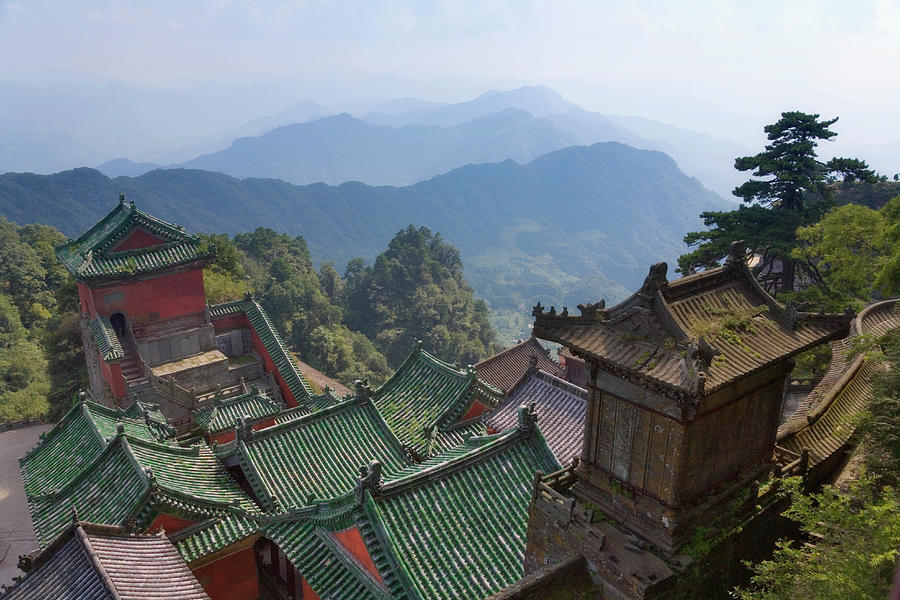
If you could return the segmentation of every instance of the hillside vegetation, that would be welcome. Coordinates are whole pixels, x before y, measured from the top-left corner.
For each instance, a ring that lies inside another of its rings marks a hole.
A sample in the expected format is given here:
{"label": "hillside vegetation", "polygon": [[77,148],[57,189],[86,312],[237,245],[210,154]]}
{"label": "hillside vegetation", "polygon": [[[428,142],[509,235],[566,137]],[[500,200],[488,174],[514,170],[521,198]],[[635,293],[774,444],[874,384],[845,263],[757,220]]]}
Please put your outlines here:
{"label": "hillside vegetation", "polygon": [[[263,228],[231,237],[225,234],[204,234],[205,242],[217,247],[217,260],[203,271],[206,293],[211,304],[241,298],[248,292],[261,302],[289,346],[307,362],[350,387],[355,379],[368,378],[373,385],[381,384],[402,361],[419,338],[428,350],[449,361],[470,365],[497,350],[484,301],[476,301],[462,274],[462,264],[457,250],[426,229],[409,227],[399,232],[370,268],[355,260],[346,277],[341,277],[329,262],[316,271],[304,240]],[[0,422],[48,415],[56,419],[65,411],[77,391],[88,387],[79,323],[77,291],[73,279],[57,260],[53,250],[65,237],[51,226],[37,225],[19,227],[0,217],[0,279],[5,285],[0,290]]]}
{"label": "hillside vegetation", "polygon": [[41,222],[60,228],[66,235],[76,235],[101,218],[121,191],[152,215],[184,225],[189,231],[238,233],[262,226],[304,238],[315,261],[332,261],[339,272],[353,258],[360,257],[370,264],[396,232],[410,224],[427,227],[459,250],[475,295],[486,300],[503,343],[526,334],[530,307],[537,302],[574,307],[577,303],[606,297],[610,301],[621,299],[641,284],[649,265],[662,259],[672,261],[683,251],[682,236],[702,224],[697,214],[732,206],[679,171],[674,161],[662,153],[638,150],[615,142],[551,152],[523,166],[512,161],[464,167],[407,187],[374,187],[351,181],[336,187],[319,184],[296,186],[273,179],[237,179],[216,173],[192,170],[156,170],[136,178],[108,178],[91,169],[78,169],[53,175],[9,174],[0,176],[0,213],[19,223]]}

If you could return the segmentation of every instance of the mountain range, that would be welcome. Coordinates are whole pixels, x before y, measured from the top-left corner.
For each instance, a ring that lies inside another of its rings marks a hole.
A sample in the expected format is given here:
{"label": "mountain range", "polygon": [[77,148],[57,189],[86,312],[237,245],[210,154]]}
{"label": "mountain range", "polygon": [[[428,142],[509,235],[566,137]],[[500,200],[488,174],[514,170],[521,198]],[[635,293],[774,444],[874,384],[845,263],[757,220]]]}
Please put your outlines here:
{"label": "mountain range", "polygon": [[236,178],[214,172],[189,169],[155,170],[137,177],[110,178],[93,169],[81,168],[47,176],[10,173],[0,176],[0,214],[19,223],[46,222],[71,236],[82,232],[108,212],[121,191],[150,213],[194,231],[235,233],[263,226],[304,237],[316,261],[332,260],[340,271],[348,259],[359,256],[369,261],[382,251],[395,233],[408,224],[427,226],[460,250],[470,284],[490,304],[494,323],[509,336],[521,335],[527,326],[529,307],[538,301],[560,307],[601,298],[616,301],[640,285],[649,265],[663,258],[671,262],[684,251],[683,234],[700,227],[700,211],[730,208],[726,202],[680,171],[672,159],[661,152],[641,150],[619,143],[600,143],[549,152],[523,165],[512,161],[465,166],[406,187],[372,186],[352,181],[335,187],[321,183],[299,186],[276,179]]}
{"label": "mountain range", "polygon": [[[166,168],[197,168],[217,171],[237,177],[276,177],[295,184],[323,182],[335,185],[354,179],[372,185],[404,185],[429,178],[467,164],[511,160],[524,163],[542,154],[570,146],[616,140],[641,149],[662,150],[674,158],[682,170],[725,197],[745,178],[733,168],[733,159],[744,151],[740,146],[643,118],[606,116],[580,108],[544,86],[533,86],[502,92],[492,90],[472,100],[453,104],[435,104],[409,98],[379,105],[376,110],[355,118],[347,113],[327,116],[328,108],[308,100],[266,118],[257,119],[231,132],[259,129],[259,135],[236,138],[229,146],[185,161],[169,164]],[[154,163],[136,163],[120,159],[102,164],[97,168],[109,176],[135,176],[164,165]]]}

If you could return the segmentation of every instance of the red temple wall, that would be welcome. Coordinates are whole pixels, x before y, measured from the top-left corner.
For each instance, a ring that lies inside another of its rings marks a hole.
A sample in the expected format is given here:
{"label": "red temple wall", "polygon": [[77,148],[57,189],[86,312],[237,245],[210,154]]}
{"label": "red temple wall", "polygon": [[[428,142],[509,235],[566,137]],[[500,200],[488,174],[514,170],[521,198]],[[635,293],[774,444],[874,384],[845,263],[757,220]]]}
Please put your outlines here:
{"label": "red temple wall", "polygon": [[[210,436],[208,441],[212,444],[213,443],[224,444],[235,439],[235,434],[234,429]],[[252,429],[257,431],[263,429],[273,426],[275,422],[274,418],[268,419],[252,425]]]}
{"label": "red temple wall", "polygon": [[139,326],[147,322],[167,319],[205,311],[206,301],[201,267],[184,272],[174,273],[150,279],[134,281],[112,286],[88,289],[91,299],[88,303],[88,314],[92,317],[98,314],[107,317],[118,312],[124,313],[133,326]]}
{"label": "red temple wall", "polygon": [[305,600],[320,600],[320,598],[312,588],[309,584],[306,579],[301,577],[301,587],[302,593],[301,597]]}
{"label": "red temple wall", "polygon": [[259,598],[258,578],[252,545],[244,549],[204,566],[198,568],[192,571],[212,600],[242,600]]}
{"label": "red temple wall", "polygon": [[100,368],[103,377],[109,387],[114,398],[119,399],[125,396],[126,392],[126,385],[121,370],[121,365],[118,363],[109,364],[100,357]]}
{"label": "red temple wall", "polygon": [[474,418],[480,415],[485,412],[486,408],[484,405],[477,401],[474,401],[464,416],[459,421],[466,421],[470,419]]}
{"label": "red temple wall", "polygon": [[335,538],[340,543],[379,581],[384,583],[370,555],[363,539],[359,531],[358,527],[354,526],[343,531],[337,532],[332,534]]}
{"label": "red temple wall", "polygon": [[117,252],[158,245],[166,243],[166,241],[142,229],[139,228],[134,230],[122,241],[118,245],[111,250]]}
{"label": "red temple wall", "polygon": [[297,406],[297,402],[273,361],[266,350],[261,340],[245,315],[242,314],[223,317],[212,321],[213,326],[217,333],[231,329],[240,328],[248,328],[251,332],[253,349],[263,360],[264,369],[268,372],[273,374],[281,392],[283,398],[288,407],[293,407]]}
{"label": "red temple wall", "polygon": [[161,513],[154,520],[148,529],[150,531],[154,531],[162,527],[167,534],[171,534],[179,531],[196,523],[195,522],[163,513]]}

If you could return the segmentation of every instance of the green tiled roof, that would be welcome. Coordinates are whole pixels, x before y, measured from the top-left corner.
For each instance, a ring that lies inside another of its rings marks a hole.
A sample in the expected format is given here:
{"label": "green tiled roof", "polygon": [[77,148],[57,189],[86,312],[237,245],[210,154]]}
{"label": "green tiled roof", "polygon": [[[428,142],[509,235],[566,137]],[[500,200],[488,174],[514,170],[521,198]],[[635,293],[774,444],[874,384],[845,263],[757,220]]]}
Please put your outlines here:
{"label": "green tiled roof", "polygon": [[50,489],[45,485],[41,493],[26,491],[37,536],[42,545],[48,543],[68,522],[72,507],[77,508],[79,518],[93,522],[117,525],[130,517],[146,526],[157,512],[165,512],[194,520],[201,520],[221,515],[231,507],[238,507],[249,513],[258,513],[259,509],[241,489],[205,444],[183,448],[130,437],[122,432],[73,478],[59,488]]}
{"label": "green tiled roof", "polygon": [[[332,504],[308,507],[280,517],[260,519],[262,534],[276,543],[321,598],[332,598],[344,600],[399,600],[407,598],[402,582],[396,575],[395,570],[377,537],[374,526],[357,504],[352,494]],[[379,581],[361,567],[360,563],[348,555],[331,534],[354,526],[358,527],[372,559],[383,580]]]}
{"label": "green tiled roof", "polygon": [[97,317],[90,319],[90,328],[94,341],[97,346],[101,356],[104,361],[109,362],[124,358],[125,354],[119,339],[107,318],[98,315]]}
{"label": "green tiled roof", "polygon": [[[261,534],[275,542],[321,598],[362,599],[407,599],[483,598],[519,579],[523,573],[527,511],[535,471],[555,472],[560,466],[537,428],[513,429],[497,435],[472,438],[464,445],[444,452],[428,461],[387,475],[379,492],[365,491],[361,504],[355,493],[279,515],[259,518]],[[337,541],[332,534],[356,526],[383,582],[370,575]]]}
{"label": "green tiled roof", "polygon": [[442,598],[483,598],[522,578],[531,485],[535,471],[552,472],[561,467],[537,429],[530,434],[517,430],[472,441],[473,449],[443,463],[384,484],[381,495],[367,505],[370,518],[382,526],[386,543],[415,591],[411,596],[426,600]]}
{"label": "green tiled roof", "polygon": [[158,439],[174,438],[176,434],[175,428],[169,425],[167,417],[163,414],[158,404],[139,401],[135,400],[129,407],[125,409],[125,415],[132,418],[144,420],[149,428],[154,432]]}
{"label": "green tiled roof", "polygon": [[418,345],[389,380],[373,393],[373,401],[399,439],[421,457],[462,444],[468,436],[486,434],[485,426],[478,421],[459,425],[460,421],[473,402],[477,400],[489,407],[497,405],[503,394],[499,390],[479,380],[474,369],[460,370],[422,350]]}
{"label": "green tiled roof", "polygon": [[257,302],[251,300],[245,303],[244,311],[252,326],[285,382],[299,405],[313,396],[312,390],[293,358],[289,353],[266,313]]}
{"label": "green tiled roof", "polygon": [[[243,313],[247,318],[295,399],[300,407],[310,407],[313,396],[312,389],[301,372],[293,357],[287,349],[263,308],[254,300],[235,301],[209,306],[211,319]],[[305,408],[308,413],[310,408]]]}
{"label": "green tiled roof", "polygon": [[223,516],[203,521],[182,530],[171,536],[172,541],[184,559],[188,563],[213,553],[257,533],[259,526],[256,520],[257,515],[248,513],[239,508],[230,508]]}
{"label": "green tiled roof", "polygon": [[79,475],[106,448],[107,440],[117,436],[117,428],[120,424],[128,435],[148,440],[157,440],[157,432],[150,428],[144,420],[129,418],[125,412],[111,409],[84,399],[76,404],[56,426],[45,434],[38,446],[20,459],[20,468],[27,495],[41,494],[53,489],[62,488]]}
{"label": "green tiled roof", "polygon": [[53,540],[71,521],[71,512],[73,508],[77,510],[80,519],[98,523],[119,525],[134,514],[149,491],[149,482],[145,473],[137,467],[127,448],[125,436],[117,437],[83,470],[63,487],[40,494],[27,493],[36,537],[42,546]]}
{"label": "green tiled roof", "polygon": [[[58,247],[56,251],[57,257],[77,280],[106,278],[145,273],[178,265],[209,259],[215,257],[215,248],[204,244],[198,236],[188,235],[182,227],[165,222],[138,210],[133,203],[126,203],[123,196],[116,207],[100,221],[81,236]],[[153,246],[115,252],[111,250],[138,227],[162,239],[164,243]]]}
{"label": "green tiled roof", "polygon": [[250,417],[251,421],[258,421],[265,418],[274,416],[282,410],[281,404],[264,394],[253,392],[225,400],[214,400],[212,404],[194,412],[194,419],[197,425],[204,431],[208,433],[216,433],[235,428],[236,423],[246,416]]}
{"label": "green tiled roof", "polygon": [[387,473],[395,473],[410,463],[405,451],[372,404],[351,399],[327,409],[253,433],[252,439],[238,442],[240,464],[256,495],[268,510],[280,510],[307,505],[310,494],[322,499],[344,494],[352,489],[360,466],[375,458],[381,461]]}

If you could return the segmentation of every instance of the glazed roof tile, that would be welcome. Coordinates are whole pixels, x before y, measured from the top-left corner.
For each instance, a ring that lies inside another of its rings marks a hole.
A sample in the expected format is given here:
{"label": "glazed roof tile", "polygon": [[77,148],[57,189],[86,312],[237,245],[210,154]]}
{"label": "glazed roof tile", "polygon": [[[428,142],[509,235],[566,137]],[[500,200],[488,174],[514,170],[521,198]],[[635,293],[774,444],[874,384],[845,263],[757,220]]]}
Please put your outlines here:
{"label": "glazed roof tile", "polygon": [[213,434],[234,428],[236,423],[240,421],[246,416],[255,421],[273,417],[282,411],[282,405],[266,395],[258,392],[249,393],[223,400],[215,399],[212,404],[194,412],[194,419],[196,423],[203,431]]}
{"label": "glazed roof tile", "polygon": [[[204,244],[198,236],[188,235],[182,227],[165,222],[137,209],[133,203],[126,203],[123,196],[115,208],[95,225],[81,236],[62,245],[56,249],[57,257],[77,280],[106,279],[152,272],[174,266],[212,259],[215,255],[215,248]],[[122,251],[112,251],[117,245],[138,227],[163,240],[162,244]]]}
{"label": "glazed roof tile", "polygon": [[239,508],[231,508],[227,513],[201,522],[177,532],[170,538],[185,561],[191,563],[256,534],[259,530],[259,526],[256,520],[256,513],[249,513]]}
{"label": "glazed roof tile", "polygon": [[470,441],[471,450],[443,463],[402,478],[387,482],[369,505],[370,518],[383,532],[382,538],[402,573],[408,574],[405,583],[416,591],[411,596],[427,600],[441,598],[483,598],[522,578],[529,504],[535,471],[551,472],[561,468],[539,431],[535,428],[528,433],[515,429],[499,435]]}
{"label": "glazed roof tile", "polygon": [[90,319],[89,326],[95,343],[103,360],[109,362],[124,358],[125,354],[120,342],[108,319],[99,315],[97,317]]}
{"label": "glazed roof tile", "polygon": [[[385,476],[377,492],[365,489],[361,498],[355,493],[276,516],[260,516],[262,534],[276,542],[321,598],[382,599],[483,598],[522,577],[528,505],[535,471],[552,472],[560,467],[538,429],[531,426],[491,436],[472,437],[461,446],[444,451],[424,462]],[[334,542],[331,533],[357,527],[379,576],[373,577]]]}
{"label": "glazed roof tile", "polygon": [[258,513],[259,509],[239,487],[205,444],[182,448],[134,438],[121,432],[73,478],[60,487],[52,488],[45,484],[39,492],[26,490],[36,534],[40,543],[46,544],[56,536],[65,525],[73,507],[83,519],[117,526],[130,517],[139,521],[151,517],[156,511],[173,512],[194,520],[200,520],[221,514],[231,506],[237,506],[250,513]]}
{"label": "glazed roof tile", "polygon": [[127,534],[118,528],[87,523],[76,522],[63,531],[57,539],[32,561],[32,569],[23,580],[2,597],[6,600],[24,600],[54,598],[77,598],[81,600],[209,600],[207,594],[166,537],[162,534],[142,535]]}
{"label": "glazed roof tile", "polygon": [[[799,454],[806,447],[810,452],[810,465],[815,465],[825,460],[844,447],[854,433],[858,415],[865,410],[873,389],[872,379],[873,375],[886,369],[884,362],[877,359],[869,359],[859,354],[850,364],[841,356],[836,357],[837,362],[845,366],[840,378],[819,400],[819,404],[805,415],[803,427],[780,427],[778,438],[778,445]],[[900,328],[900,301],[895,299],[882,302],[866,308],[854,321],[853,333],[878,337],[894,329]],[[808,417],[812,422],[805,422]]]}
{"label": "glazed roof tile", "polygon": [[558,461],[563,464],[567,464],[576,456],[580,456],[582,447],[587,398],[587,391],[553,375],[542,371],[535,371],[528,375],[503,404],[485,417],[485,422],[492,430],[503,431],[516,425],[518,407],[534,403],[540,422],[541,431]]}
{"label": "glazed roof tile", "polygon": [[479,402],[490,408],[498,404],[502,396],[500,391],[479,379],[474,368],[461,370],[427,353],[419,346],[414,349],[388,381],[372,393],[373,402],[402,443],[422,457],[460,444],[472,435],[487,433],[480,421],[461,423],[462,418],[475,401]]}
{"label": "glazed roof tile", "polygon": [[238,449],[240,463],[257,496],[269,510],[283,509],[307,505],[311,494],[321,499],[343,495],[352,489],[359,467],[375,457],[382,462],[387,473],[395,472],[410,462],[404,449],[371,403],[351,399],[333,407],[253,433],[250,440],[239,440]]}
{"label": "glazed roof tile", "polygon": [[38,446],[20,459],[20,468],[26,493],[30,495],[45,493],[50,490],[62,488],[82,473],[103,450],[110,439],[114,438],[120,425],[128,435],[138,438],[157,441],[158,432],[143,420],[128,417],[126,412],[108,408],[94,402],[83,400],[76,404],[54,428],[45,433]]}
{"label": "glazed roof tile", "polygon": [[162,412],[158,404],[135,400],[129,407],[125,409],[125,416],[136,419],[144,420],[147,425],[160,440],[174,438],[176,434],[175,428],[170,425],[167,418]]}
{"label": "glazed roof tile", "polygon": [[793,305],[782,306],[762,290],[736,250],[726,265],[670,282],[665,279],[666,263],[655,264],[640,291],[615,307],[586,306],[579,317],[544,312],[540,305],[535,307],[535,335],[565,345],[576,355],[592,359],[618,376],[681,396],[692,396],[713,391],[735,380],[829,340],[846,335],[850,318],[846,315],[828,315],[799,312]]}
{"label": "glazed roof tile", "polygon": [[479,378],[507,394],[514,388],[530,369],[535,360],[537,368],[557,377],[564,378],[565,374],[563,368],[550,357],[548,352],[533,335],[532,337],[476,364],[475,368]]}

